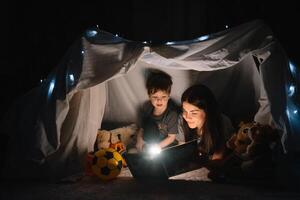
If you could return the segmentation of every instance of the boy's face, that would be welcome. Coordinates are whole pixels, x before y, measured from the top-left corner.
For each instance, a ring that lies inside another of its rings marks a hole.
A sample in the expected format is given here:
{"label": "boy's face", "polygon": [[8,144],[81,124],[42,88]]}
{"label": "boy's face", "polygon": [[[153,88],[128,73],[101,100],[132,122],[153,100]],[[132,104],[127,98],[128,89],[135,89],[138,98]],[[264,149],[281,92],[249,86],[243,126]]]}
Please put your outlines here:
{"label": "boy's face", "polygon": [[161,111],[163,112],[167,107],[168,102],[170,94],[168,92],[160,90],[158,90],[158,91],[154,93],[149,95],[150,100],[152,104],[157,111]]}

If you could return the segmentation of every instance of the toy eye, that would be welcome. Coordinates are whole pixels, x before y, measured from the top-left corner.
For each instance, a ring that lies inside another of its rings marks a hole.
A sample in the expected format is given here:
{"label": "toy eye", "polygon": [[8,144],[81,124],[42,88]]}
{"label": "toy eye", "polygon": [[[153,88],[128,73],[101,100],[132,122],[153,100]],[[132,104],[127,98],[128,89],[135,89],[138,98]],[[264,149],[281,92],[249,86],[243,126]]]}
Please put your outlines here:
{"label": "toy eye", "polygon": [[244,130],[243,128],[243,133],[247,134],[249,132],[249,128],[245,128]]}

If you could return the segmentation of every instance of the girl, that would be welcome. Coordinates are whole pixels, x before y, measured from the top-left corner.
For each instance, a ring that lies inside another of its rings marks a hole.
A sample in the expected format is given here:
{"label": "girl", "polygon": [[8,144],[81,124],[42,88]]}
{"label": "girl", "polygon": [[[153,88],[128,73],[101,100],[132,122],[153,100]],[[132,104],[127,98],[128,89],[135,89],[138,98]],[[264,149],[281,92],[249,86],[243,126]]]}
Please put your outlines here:
{"label": "girl", "polygon": [[203,154],[208,156],[212,160],[218,159],[222,159],[224,153],[225,147],[225,142],[228,137],[234,130],[229,119],[219,111],[218,105],[216,100],[213,94],[208,87],[204,85],[198,84],[200,85],[195,85],[187,89],[183,94],[181,99],[182,107],[182,118],[178,120],[180,125],[179,133],[184,136],[184,141],[189,141],[195,139],[199,139],[198,151],[199,149],[199,154]]}

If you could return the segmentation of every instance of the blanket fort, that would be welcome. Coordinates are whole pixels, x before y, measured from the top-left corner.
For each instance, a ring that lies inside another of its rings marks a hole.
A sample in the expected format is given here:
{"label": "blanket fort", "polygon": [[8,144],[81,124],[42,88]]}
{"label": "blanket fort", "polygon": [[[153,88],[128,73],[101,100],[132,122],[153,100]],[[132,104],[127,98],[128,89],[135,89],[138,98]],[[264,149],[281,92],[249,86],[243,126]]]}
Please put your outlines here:
{"label": "blanket fort", "polygon": [[[58,179],[79,172],[83,170],[83,162],[85,155],[93,149],[98,129],[107,126],[117,127],[135,122],[138,117],[137,109],[147,98],[145,86],[145,76],[150,68],[159,69],[166,72],[172,76],[174,83],[171,96],[178,104],[182,93],[190,85],[200,82],[210,87],[214,92],[223,112],[232,120],[233,124],[237,124],[241,121],[257,121],[261,123],[272,124],[281,130],[282,143],[286,152],[292,152],[299,151],[300,146],[299,129],[292,120],[300,121],[293,100],[288,98],[286,87],[288,87],[291,73],[287,56],[269,28],[261,21],[253,21],[224,31],[204,36],[187,41],[170,42],[155,46],[146,43],[131,41],[100,30],[96,27],[85,31],[80,39],[74,42],[67,52],[58,66],[48,75],[47,80],[20,99],[5,119],[3,131],[9,139],[6,158],[2,173],[7,178],[13,177]],[[290,114],[287,116],[287,108]]]}

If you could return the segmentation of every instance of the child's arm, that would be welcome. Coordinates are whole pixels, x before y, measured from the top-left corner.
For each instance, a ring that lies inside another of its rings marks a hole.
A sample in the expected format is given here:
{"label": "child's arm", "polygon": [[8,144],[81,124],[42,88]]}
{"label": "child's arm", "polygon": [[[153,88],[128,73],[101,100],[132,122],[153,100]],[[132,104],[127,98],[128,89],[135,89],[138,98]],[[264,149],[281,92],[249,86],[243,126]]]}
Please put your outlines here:
{"label": "child's arm", "polygon": [[143,136],[143,130],[144,129],[140,128],[137,134],[137,140],[136,147],[139,153],[140,152],[143,150],[144,143]]}
{"label": "child's arm", "polygon": [[176,138],[176,134],[168,134],[168,136],[163,140],[159,143],[160,148],[163,148],[167,146],[173,142],[174,142]]}

